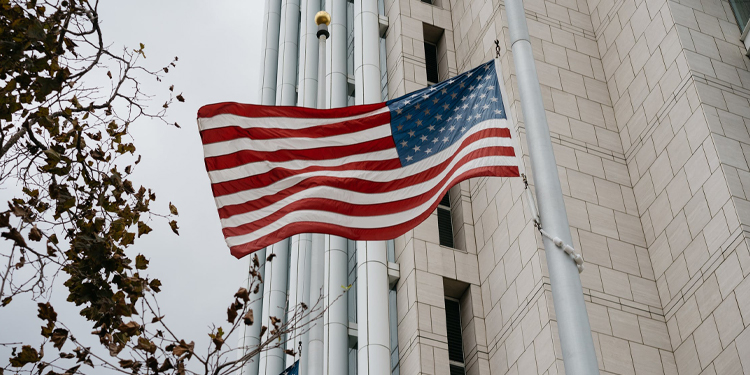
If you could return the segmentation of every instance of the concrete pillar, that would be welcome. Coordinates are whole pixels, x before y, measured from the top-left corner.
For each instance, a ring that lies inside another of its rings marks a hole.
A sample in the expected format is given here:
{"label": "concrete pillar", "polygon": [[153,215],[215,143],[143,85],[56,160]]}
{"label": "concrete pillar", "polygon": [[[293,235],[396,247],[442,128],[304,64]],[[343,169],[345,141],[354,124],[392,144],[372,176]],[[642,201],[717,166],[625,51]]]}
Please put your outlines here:
{"label": "concrete pillar", "polygon": [[[243,324],[239,340],[238,347],[245,349],[238,351],[238,359],[242,357],[248,352],[254,350],[260,344],[260,330],[262,325],[258,317],[262,317],[263,307],[263,297],[264,291],[262,287],[258,294],[253,294],[252,276],[248,273],[245,287],[250,291],[251,300],[249,307],[253,312],[256,320],[253,325],[247,326]],[[257,375],[259,366],[259,356],[257,355],[244,364],[237,375]],[[256,254],[261,265],[259,270],[262,280],[265,276],[265,248],[247,256],[249,270],[252,266],[252,259]]]}
{"label": "concrete pillar", "polygon": [[[269,328],[261,339],[265,341],[274,327],[270,318],[272,316],[282,320],[283,324],[285,316],[287,299],[287,279],[289,267],[289,239],[284,239],[271,247],[266,249],[269,257],[272,254],[276,255],[271,262],[266,264],[265,271],[263,305],[263,311],[261,323]],[[260,356],[258,374],[265,375],[279,375],[285,368],[285,355],[283,345],[277,348],[271,348],[262,352]]]}
{"label": "concrete pillar", "polygon": [[296,105],[297,99],[296,91],[298,60],[298,45],[300,14],[300,0],[282,0],[281,11],[277,81],[276,104],[286,106],[292,106]]}
{"label": "concrete pillar", "polygon": [[[305,314],[306,312],[301,311],[300,304],[310,305],[309,301],[310,287],[309,277],[310,263],[310,254],[312,234],[301,234],[290,237],[291,251],[289,282],[289,291],[287,319],[291,320],[294,314]],[[304,327],[292,332],[292,337],[288,337],[287,348],[297,352],[302,342],[302,357],[286,356],[286,366],[288,367],[292,365],[296,359],[300,359],[300,369],[307,359],[307,334],[300,334],[304,331]],[[307,320],[299,320],[298,325],[303,326]]]}
{"label": "concrete pillar", "polygon": [[348,374],[348,326],[347,295],[341,287],[347,285],[347,273],[348,269],[347,254],[347,239],[337,236],[325,235],[324,243],[325,251],[324,256],[325,262],[324,281],[325,305],[329,307],[324,316],[324,374],[329,375]]}
{"label": "concrete pillar", "polygon": [[263,105],[274,105],[276,96],[278,57],[280,16],[281,8],[281,0],[266,0],[263,24],[263,35],[261,52],[262,54],[261,61],[262,67],[260,71],[260,85],[259,102]]}
{"label": "concrete pillar", "polygon": [[314,20],[315,15],[320,9],[320,0],[301,0],[300,4],[301,8],[299,51],[298,106],[313,108],[317,108],[318,72],[318,54],[319,42],[316,35],[317,31],[317,26]]}
{"label": "concrete pillar", "polygon": [[376,103],[381,101],[380,74],[380,45],[377,0],[354,0],[354,51],[355,105]]}
{"label": "concrete pillar", "polygon": [[326,10],[331,16],[331,21],[330,30],[331,36],[327,44],[327,52],[326,91],[327,95],[325,108],[339,108],[347,106],[347,88],[348,84],[347,71],[347,13],[346,0],[326,0]]}
{"label": "concrete pillar", "polygon": [[[325,235],[321,234],[313,234],[310,256],[310,277],[309,300],[311,308],[316,305],[324,291],[325,262],[324,258],[325,254]],[[308,339],[308,348],[303,357],[307,357],[306,367],[301,369],[301,373],[307,375],[322,375],[324,366],[324,341],[323,337],[324,327],[324,321],[319,320],[312,323],[310,327]],[[325,306],[322,301],[317,307],[324,308]]]}
{"label": "concrete pillar", "polygon": [[358,375],[390,375],[390,352],[389,329],[388,292],[387,257],[386,241],[357,241],[357,293]]}

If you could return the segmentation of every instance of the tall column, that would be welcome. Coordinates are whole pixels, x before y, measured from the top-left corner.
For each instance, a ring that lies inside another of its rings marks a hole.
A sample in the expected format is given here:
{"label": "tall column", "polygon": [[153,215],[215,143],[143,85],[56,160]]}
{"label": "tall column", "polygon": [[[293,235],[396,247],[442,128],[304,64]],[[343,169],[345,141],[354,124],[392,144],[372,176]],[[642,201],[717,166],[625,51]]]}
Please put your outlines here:
{"label": "tall column", "polygon": [[[323,294],[324,274],[324,269],[325,235],[321,234],[312,234],[312,244],[310,256],[310,284],[309,295],[310,307],[315,306]],[[323,375],[324,357],[323,321],[314,321],[310,327],[308,341],[308,348],[306,352],[307,360],[306,367],[302,369],[300,373],[308,375]],[[319,307],[324,308],[325,306],[322,302]]]}
{"label": "tall column", "polygon": [[[390,369],[388,302],[387,253],[385,241],[357,241],[357,315],[358,337],[358,375],[389,375]],[[355,104],[377,103],[381,101],[379,57],[379,32],[377,0],[354,0],[355,91]]]}
{"label": "tall column", "polygon": [[[263,305],[263,312],[261,324],[269,327],[262,339],[266,340],[273,328],[270,317],[275,317],[284,321],[287,299],[287,280],[289,265],[289,239],[285,239],[266,249],[269,256],[276,255],[270,263],[266,262],[265,271]],[[285,369],[284,364],[284,346],[276,348],[271,348],[262,352],[260,356],[258,374],[265,375],[278,375]]]}
{"label": "tall column", "polygon": [[292,106],[296,105],[296,91],[298,59],[298,45],[300,14],[300,0],[282,0],[281,11],[281,17],[279,44],[276,102],[277,105]]}
{"label": "tall column", "polygon": [[347,15],[346,0],[326,0],[326,10],[331,16],[331,21],[330,30],[332,37],[327,43],[326,54],[327,67],[326,74],[326,108],[339,108],[347,106],[347,88],[348,84],[347,71]]}
{"label": "tall column", "polygon": [[390,353],[388,297],[387,254],[385,241],[357,241],[357,311],[358,343],[358,375],[390,375]]}
{"label": "tall column", "polygon": [[[260,321],[256,321],[253,325],[247,326],[242,324],[242,332],[239,339],[238,347],[243,349],[238,351],[238,358],[243,357],[246,353],[255,349],[260,344],[260,330],[262,325]],[[262,316],[263,307],[263,289],[257,294],[253,294],[252,276],[248,273],[245,285],[251,294],[251,301],[248,308],[253,311],[255,318]],[[256,355],[244,364],[237,375],[257,375],[259,366],[259,356]],[[248,268],[252,268],[252,259],[256,254],[261,265],[259,271],[262,280],[265,276],[265,248],[257,252],[246,257],[248,261]]]}
{"label": "tall column", "polygon": [[264,65],[260,71],[260,87],[259,100],[262,105],[274,105],[276,96],[278,58],[281,6],[281,0],[266,0],[263,24],[263,35],[261,53],[262,53],[261,62]]}
{"label": "tall column", "polygon": [[344,294],[342,287],[348,285],[347,278],[348,265],[347,258],[347,239],[337,236],[325,235],[325,273],[324,288],[326,306],[330,306],[324,315],[324,368],[323,373],[327,375],[348,374],[348,321],[347,300],[348,294]]}
{"label": "tall column", "polygon": [[[312,234],[301,234],[291,237],[291,256],[289,282],[289,291],[287,319],[291,320],[294,314],[307,314],[300,309],[300,304],[310,305],[309,301],[310,287],[309,277],[310,265],[310,254]],[[287,367],[293,364],[296,359],[300,358],[300,368],[302,368],[308,358],[307,351],[307,333],[303,334],[306,328],[301,328],[296,330],[292,333],[292,337],[288,337],[287,348],[296,352],[300,347],[301,342],[302,355],[297,357],[287,356],[286,363]],[[306,325],[307,319],[303,319],[298,321],[297,325],[302,326]]]}
{"label": "tall column", "polygon": [[313,108],[317,108],[318,72],[318,55],[319,43],[316,35],[317,31],[317,26],[314,20],[316,14],[320,9],[320,0],[301,0],[301,9],[299,49],[299,63],[298,105],[304,107]]}
{"label": "tall column", "polygon": [[[298,291],[299,273],[300,269],[299,265],[300,251],[300,235],[294,235],[289,238],[290,244],[290,257],[289,262],[287,310],[286,311],[287,321],[291,321],[296,308],[299,302],[298,299],[299,296]],[[298,347],[298,343],[299,339],[294,338],[296,332],[292,332],[287,338],[286,349],[296,351]],[[285,366],[287,367],[293,364],[296,358],[293,356],[286,356],[285,361]]]}
{"label": "tall column", "polygon": [[377,0],[354,0],[354,32],[355,36],[354,47],[355,104],[359,105],[381,102],[380,75],[380,47],[379,28]]}

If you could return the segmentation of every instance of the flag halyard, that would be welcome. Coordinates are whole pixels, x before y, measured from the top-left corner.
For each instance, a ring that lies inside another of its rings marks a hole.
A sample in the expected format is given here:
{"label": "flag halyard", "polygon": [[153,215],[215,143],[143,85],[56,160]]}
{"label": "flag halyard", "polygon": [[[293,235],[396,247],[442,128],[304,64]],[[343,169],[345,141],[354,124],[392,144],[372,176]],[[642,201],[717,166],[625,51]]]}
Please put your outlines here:
{"label": "flag halyard", "polygon": [[519,171],[493,60],[468,72],[435,85],[384,103],[327,110],[320,110],[296,107],[271,107],[232,103],[220,103],[202,107],[197,117],[204,146],[205,160],[225,237],[233,255],[241,257],[295,234],[308,232],[333,234],[356,240],[384,240],[394,238],[415,227],[429,216],[448,189],[463,180],[483,176],[516,177]]}

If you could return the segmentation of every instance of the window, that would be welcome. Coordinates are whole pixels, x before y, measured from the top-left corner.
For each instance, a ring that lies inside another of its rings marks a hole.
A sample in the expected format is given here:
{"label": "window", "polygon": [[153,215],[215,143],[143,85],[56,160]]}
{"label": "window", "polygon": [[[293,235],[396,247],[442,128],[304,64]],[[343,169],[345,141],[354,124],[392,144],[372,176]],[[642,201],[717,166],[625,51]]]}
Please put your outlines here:
{"label": "window", "polygon": [[450,375],[465,375],[465,367],[464,358],[460,307],[459,300],[445,298],[446,321],[450,370]]}
{"label": "window", "polygon": [[432,0],[431,0],[420,0],[424,3],[431,4],[432,6],[433,2]]}
{"label": "window", "polygon": [[427,74],[427,81],[432,84],[438,83],[439,81],[438,63],[437,50],[437,45],[427,42],[424,43],[425,54],[425,58]]}
{"label": "window", "polygon": [[730,5],[733,11],[739,27],[742,31],[746,26],[750,17],[750,0],[729,0]]}
{"label": "window", "polygon": [[450,204],[449,193],[447,193],[441,200],[438,206],[437,212],[438,218],[438,228],[440,245],[450,247],[454,247],[453,237],[453,233]]}

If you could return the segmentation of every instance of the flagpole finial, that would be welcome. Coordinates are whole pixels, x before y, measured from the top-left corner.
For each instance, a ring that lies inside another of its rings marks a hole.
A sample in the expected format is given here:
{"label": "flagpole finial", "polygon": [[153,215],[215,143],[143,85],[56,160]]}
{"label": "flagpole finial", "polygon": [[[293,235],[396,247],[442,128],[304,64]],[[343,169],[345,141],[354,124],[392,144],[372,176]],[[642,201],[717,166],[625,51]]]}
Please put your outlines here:
{"label": "flagpole finial", "polygon": [[330,14],[324,11],[319,11],[315,16],[315,21],[317,25],[321,25],[321,24],[325,23],[325,25],[330,25],[331,21],[331,17]]}

